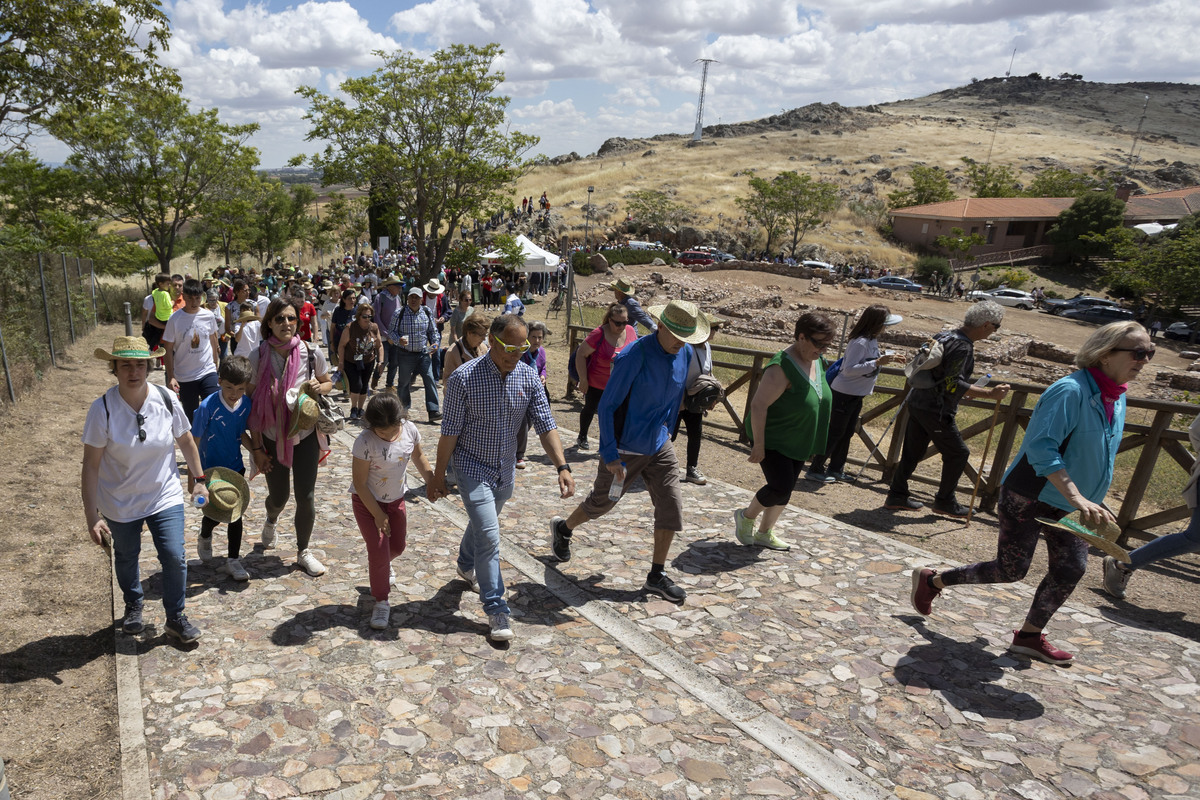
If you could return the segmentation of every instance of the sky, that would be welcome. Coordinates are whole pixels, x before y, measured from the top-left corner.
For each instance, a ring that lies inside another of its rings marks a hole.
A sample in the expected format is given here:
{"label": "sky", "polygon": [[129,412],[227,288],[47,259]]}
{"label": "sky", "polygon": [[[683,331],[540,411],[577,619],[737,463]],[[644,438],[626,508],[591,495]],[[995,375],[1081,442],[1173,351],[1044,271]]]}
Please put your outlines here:
{"label": "sky", "polygon": [[[262,167],[281,167],[294,155],[319,152],[324,144],[306,141],[305,102],[294,90],[304,84],[334,95],[344,79],[370,73],[382,63],[375,51],[410,50],[423,56],[449,44],[498,42],[505,50],[495,67],[506,75],[500,91],[511,98],[508,112],[512,128],[541,137],[535,154],[594,153],[607,138],[692,132],[696,121],[703,59],[714,59],[708,74],[703,117],[704,125],[752,120],[817,101],[854,106],[916,97],[1007,72],[1055,76],[1066,71],[1100,82],[1155,81],[1200,83],[1200,53],[1193,36],[1200,27],[1200,3],[1188,0],[936,0],[638,0],[309,0],[305,2],[222,0],[162,0],[172,24],[172,44],[161,60],[178,71],[192,108],[217,108],[226,123],[258,122],[262,129],[250,142],[259,149]],[[59,143],[43,140],[34,145],[44,161],[61,162],[67,154]]]}

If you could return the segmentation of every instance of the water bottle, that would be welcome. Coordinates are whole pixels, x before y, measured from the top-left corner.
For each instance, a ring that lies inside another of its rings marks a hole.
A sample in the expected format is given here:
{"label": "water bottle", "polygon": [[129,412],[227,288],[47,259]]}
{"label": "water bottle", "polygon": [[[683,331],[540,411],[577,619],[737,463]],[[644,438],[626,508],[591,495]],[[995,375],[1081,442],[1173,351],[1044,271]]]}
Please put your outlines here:
{"label": "water bottle", "polygon": [[198,508],[202,508],[206,504],[207,500],[204,496],[197,495],[192,498],[192,502],[194,506]]}
{"label": "water bottle", "polygon": [[976,388],[985,388],[992,376],[988,373],[979,377],[974,383],[973,386]]}
{"label": "water bottle", "polygon": [[[609,500],[615,503],[621,498],[623,491],[624,478],[613,475],[614,477],[608,494]],[[625,468],[625,462],[621,462],[621,466]]]}

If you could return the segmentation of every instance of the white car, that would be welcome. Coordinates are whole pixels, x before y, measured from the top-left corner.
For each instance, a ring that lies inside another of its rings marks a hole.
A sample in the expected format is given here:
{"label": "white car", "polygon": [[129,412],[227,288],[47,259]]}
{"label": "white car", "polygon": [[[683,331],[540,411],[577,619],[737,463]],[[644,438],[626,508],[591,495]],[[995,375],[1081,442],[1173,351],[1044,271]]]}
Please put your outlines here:
{"label": "white car", "polygon": [[967,299],[974,301],[993,300],[1001,305],[1026,310],[1032,310],[1036,302],[1030,293],[1013,289],[1004,288],[985,291],[972,291],[967,294]]}

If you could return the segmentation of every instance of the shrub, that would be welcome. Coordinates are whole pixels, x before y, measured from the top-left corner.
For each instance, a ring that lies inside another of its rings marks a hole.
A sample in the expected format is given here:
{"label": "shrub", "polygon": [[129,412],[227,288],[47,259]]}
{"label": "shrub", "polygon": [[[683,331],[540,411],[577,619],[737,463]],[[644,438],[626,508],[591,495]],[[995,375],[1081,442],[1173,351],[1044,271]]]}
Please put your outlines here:
{"label": "shrub", "polygon": [[1010,268],[997,273],[991,270],[981,279],[979,288],[983,290],[993,289],[1003,285],[1011,289],[1019,289],[1026,283],[1031,280],[1031,275],[1026,270]]}
{"label": "shrub", "polygon": [[938,274],[947,279],[953,274],[947,259],[943,257],[926,255],[919,257],[913,270],[918,281],[927,280]]}
{"label": "shrub", "polygon": [[[622,248],[601,251],[602,254],[610,264],[621,263],[628,265],[639,265],[652,263],[656,258],[660,258],[669,265],[677,262],[667,250],[649,250]],[[579,251],[572,254],[572,265],[577,275],[583,276],[590,275],[593,271],[588,261],[591,254]]]}

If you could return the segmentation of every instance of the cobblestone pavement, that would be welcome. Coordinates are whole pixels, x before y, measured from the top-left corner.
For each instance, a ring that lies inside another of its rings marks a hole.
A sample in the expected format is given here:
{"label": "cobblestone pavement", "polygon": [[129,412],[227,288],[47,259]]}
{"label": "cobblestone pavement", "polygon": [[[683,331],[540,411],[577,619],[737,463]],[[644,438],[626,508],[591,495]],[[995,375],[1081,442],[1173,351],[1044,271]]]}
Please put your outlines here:
{"label": "cobblestone pavement", "polygon": [[[463,513],[456,497],[430,506],[417,491],[409,496],[408,551],[397,560],[390,629],[371,631],[365,552],[350,509],[350,452],[337,442],[318,482],[318,526],[313,543],[330,571],[312,579],[295,567],[289,508],[281,519],[279,548],[243,556],[252,580],[239,584],[194,559],[199,513],[189,508],[189,615],[205,632],[197,646],[177,648],[161,635],[161,606],[147,603],[148,628],[138,645],[150,780],[156,798],[324,797],[333,800],[400,797],[571,798],[899,797],[904,798],[1183,798],[1200,796],[1200,644],[1171,635],[1127,627],[1093,597],[1078,597],[1051,622],[1049,638],[1077,655],[1073,667],[1055,667],[1004,652],[1033,594],[1030,586],[958,587],[943,594],[925,621],[908,605],[909,569],[933,562],[930,554],[800,509],[788,509],[776,530],[794,545],[786,554],[739,546],[732,535],[731,510],[745,505],[750,494],[725,484],[684,485],[686,529],[673,545],[668,573],[690,593],[681,607],[645,595],[640,588],[649,565],[652,511],[645,489],[636,484],[612,513],[577,530],[569,564],[549,560],[547,521],[576,505],[557,496],[555,473],[531,436],[531,460],[503,514],[504,570],[517,638],[507,646],[489,644],[480,604],[453,572]],[[581,496],[595,477],[595,458],[571,453]],[[261,478],[247,518],[245,552],[262,525]],[[142,560],[153,598],[160,586],[152,550]],[[421,425],[429,454],[436,428]]]}

